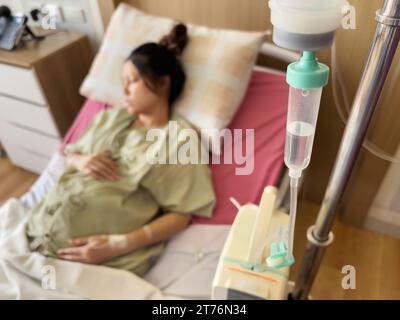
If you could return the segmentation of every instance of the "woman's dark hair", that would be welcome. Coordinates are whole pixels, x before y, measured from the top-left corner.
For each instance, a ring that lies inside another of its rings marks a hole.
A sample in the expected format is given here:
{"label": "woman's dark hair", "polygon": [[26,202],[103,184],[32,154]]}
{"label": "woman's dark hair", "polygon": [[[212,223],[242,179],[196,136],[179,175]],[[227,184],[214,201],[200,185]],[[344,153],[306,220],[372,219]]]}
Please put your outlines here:
{"label": "woman's dark hair", "polygon": [[146,43],[134,49],[127,59],[133,63],[143,77],[151,83],[150,89],[155,86],[160,78],[164,76],[169,76],[171,84],[170,85],[169,104],[170,108],[182,91],[186,80],[186,76],[181,63],[178,58],[182,53],[188,41],[187,27],[183,24],[177,24],[170,33],[162,38],[159,43]]}

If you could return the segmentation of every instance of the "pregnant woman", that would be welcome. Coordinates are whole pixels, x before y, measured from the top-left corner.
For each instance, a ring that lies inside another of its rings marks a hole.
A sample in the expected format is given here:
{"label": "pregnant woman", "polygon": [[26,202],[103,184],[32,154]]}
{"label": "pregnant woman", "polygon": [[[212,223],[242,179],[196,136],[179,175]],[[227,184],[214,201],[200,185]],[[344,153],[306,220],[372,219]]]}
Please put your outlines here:
{"label": "pregnant woman", "polygon": [[[210,217],[215,205],[215,197],[212,186],[210,170],[206,164],[166,164],[149,161],[147,151],[154,142],[145,138],[150,130],[162,130],[168,142],[170,121],[174,121],[180,131],[191,126],[170,109],[182,91],[185,81],[185,74],[178,58],[188,41],[187,28],[180,23],[158,43],[147,43],[133,50],[123,67],[123,77],[126,105],[109,109],[98,114],[78,141],[66,146],[67,168],[54,187],[39,204],[30,211],[26,229],[30,249],[51,257],[84,263],[99,264],[131,271],[140,276],[144,275],[162,251],[166,240],[184,229],[189,223],[192,214]],[[157,150],[165,150],[166,145],[160,144]],[[176,141],[175,145],[177,150],[183,141]],[[169,152],[174,152],[169,145]]]}

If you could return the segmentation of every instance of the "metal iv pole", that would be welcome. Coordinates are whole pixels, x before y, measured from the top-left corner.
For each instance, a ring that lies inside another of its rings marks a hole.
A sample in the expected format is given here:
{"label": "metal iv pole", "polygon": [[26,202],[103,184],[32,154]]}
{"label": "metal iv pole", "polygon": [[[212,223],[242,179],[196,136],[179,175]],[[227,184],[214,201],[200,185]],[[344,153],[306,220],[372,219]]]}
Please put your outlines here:
{"label": "metal iv pole", "polygon": [[335,163],[315,225],[309,228],[307,234],[308,242],[301,263],[295,286],[290,296],[294,299],[307,299],[322,260],[326,248],[333,240],[333,235],[330,231],[333,223],[339,201],[344,192],[364,140],[372,117],[377,105],[390,69],[400,38],[400,0],[385,0],[383,8],[377,12],[376,18],[378,24],[366,67],[355,98],[349,120],[344,133]]}

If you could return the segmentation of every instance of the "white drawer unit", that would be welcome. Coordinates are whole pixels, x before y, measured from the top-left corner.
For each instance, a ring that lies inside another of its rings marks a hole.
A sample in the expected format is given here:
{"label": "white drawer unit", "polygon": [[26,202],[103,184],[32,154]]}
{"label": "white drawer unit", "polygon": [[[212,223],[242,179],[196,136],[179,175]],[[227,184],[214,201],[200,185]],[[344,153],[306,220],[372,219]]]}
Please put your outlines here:
{"label": "white drawer unit", "polygon": [[0,137],[5,149],[10,157],[12,162],[16,165],[34,172],[37,173],[41,173],[43,169],[43,163],[47,163],[51,157],[58,149],[60,145],[60,138],[50,136],[46,134],[5,121],[0,121]]}
{"label": "white drawer unit", "polygon": [[37,81],[33,70],[2,64],[0,64],[0,93],[2,93],[38,104],[43,105],[47,105],[46,99],[44,97],[41,90],[40,86]]}
{"label": "white drawer unit", "polygon": [[5,137],[1,139],[5,146],[12,144],[25,149],[30,150],[34,153],[41,155],[49,159],[54,153],[60,145],[60,139],[58,138],[52,137],[42,133],[25,128],[19,126],[11,123],[2,121],[0,124],[0,136]]}
{"label": "white drawer unit", "polygon": [[7,150],[8,155],[13,163],[18,166],[25,169],[33,172],[39,174],[44,170],[50,160],[49,158],[32,152],[31,150],[25,149],[19,146],[6,142],[8,143],[4,143],[4,146]]}
{"label": "white drawer unit", "polygon": [[38,131],[42,132],[55,137],[59,136],[56,126],[53,120],[48,107],[46,106],[39,106],[30,104],[24,101],[22,101],[5,96],[0,93],[0,120],[4,120],[24,127],[31,128]]}
{"label": "white drawer unit", "polygon": [[22,48],[11,51],[0,50],[0,141],[10,159],[15,165],[30,171],[40,174],[50,160],[53,154],[58,151],[62,138],[66,133],[85,100],[79,94],[79,88],[89,69],[93,57],[88,39],[85,35],[72,32],[60,32],[37,42],[33,41],[28,43]]}
{"label": "white drawer unit", "polygon": [[0,64],[0,138],[5,149],[13,164],[33,172],[40,174],[52,156],[57,150],[60,144],[61,138],[53,119],[45,99],[41,91],[40,84],[36,78],[32,69],[26,69],[19,67]]}

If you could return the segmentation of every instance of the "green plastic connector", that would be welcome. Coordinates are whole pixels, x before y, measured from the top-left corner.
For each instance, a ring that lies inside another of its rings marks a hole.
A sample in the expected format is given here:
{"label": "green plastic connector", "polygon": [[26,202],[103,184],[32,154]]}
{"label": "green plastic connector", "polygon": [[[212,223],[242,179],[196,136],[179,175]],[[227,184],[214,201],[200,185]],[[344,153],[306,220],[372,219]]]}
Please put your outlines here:
{"label": "green plastic connector", "polygon": [[291,266],[295,261],[294,257],[289,257],[288,254],[285,244],[283,241],[281,241],[277,243],[275,242],[271,244],[270,252],[270,256],[267,258],[267,262],[268,266],[276,269],[280,269],[284,267]]}
{"label": "green plastic connector", "polygon": [[286,80],[288,84],[295,88],[300,89],[314,89],[323,87],[327,85],[329,78],[329,67],[323,63],[319,63],[316,58],[315,52],[309,51],[305,51],[300,61],[290,64],[287,69],[287,75]]}

